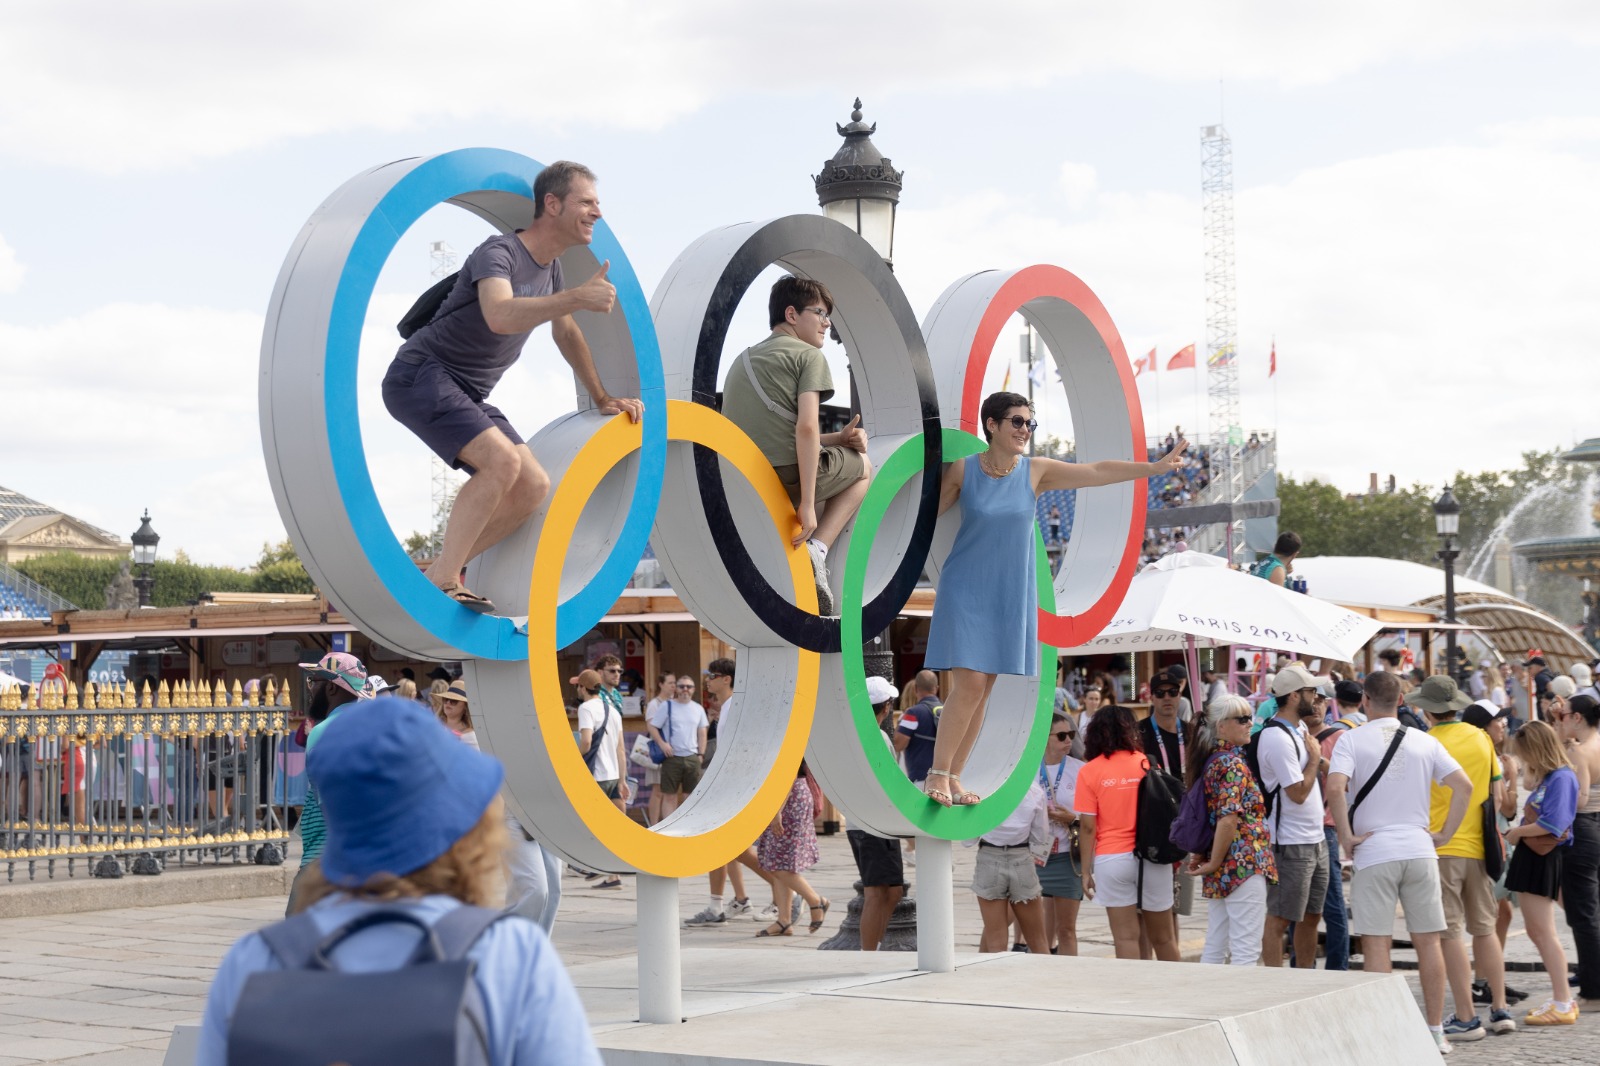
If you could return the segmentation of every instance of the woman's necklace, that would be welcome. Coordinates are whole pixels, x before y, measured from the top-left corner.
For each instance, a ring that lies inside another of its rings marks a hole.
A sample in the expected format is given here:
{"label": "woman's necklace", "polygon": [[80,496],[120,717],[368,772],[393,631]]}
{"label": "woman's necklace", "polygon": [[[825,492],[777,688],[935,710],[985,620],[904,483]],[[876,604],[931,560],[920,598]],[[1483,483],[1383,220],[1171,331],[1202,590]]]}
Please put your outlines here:
{"label": "woman's necklace", "polygon": [[1003,478],[1009,475],[1017,466],[1020,456],[1013,456],[1012,462],[1008,468],[1003,472],[994,468],[988,450],[979,454],[980,466],[987,475],[994,478]]}

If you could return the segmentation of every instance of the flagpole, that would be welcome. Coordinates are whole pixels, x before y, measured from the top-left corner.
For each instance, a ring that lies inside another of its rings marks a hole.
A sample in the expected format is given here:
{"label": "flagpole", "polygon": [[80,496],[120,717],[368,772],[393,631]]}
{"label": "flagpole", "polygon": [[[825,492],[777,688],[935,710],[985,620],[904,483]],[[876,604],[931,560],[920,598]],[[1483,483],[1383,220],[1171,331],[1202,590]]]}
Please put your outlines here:
{"label": "flagpole", "polygon": [[1275,335],[1273,335],[1271,343],[1271,374],[1274,400],[1273,409],[1274,413],[1273,428],[1273,434],[1275,446],[1278,440],[1279,428],[1278,382],[1276,375]]}

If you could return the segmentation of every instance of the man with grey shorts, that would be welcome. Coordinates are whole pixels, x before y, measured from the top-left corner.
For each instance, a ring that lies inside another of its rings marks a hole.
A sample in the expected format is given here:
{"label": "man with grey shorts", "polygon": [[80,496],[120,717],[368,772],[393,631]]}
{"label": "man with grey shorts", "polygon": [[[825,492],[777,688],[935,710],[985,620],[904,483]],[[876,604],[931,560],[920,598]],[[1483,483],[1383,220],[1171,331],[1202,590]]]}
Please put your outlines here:
{"label": "man with grey shorts", "polygon": [[[1328,799],[1343,849],[1353,857],[1351,933],[1361,936],[1365,971],[1390,973],[1395,906],[1399,902],[1417,955],[1427,1024],[1441,1050],[1449,1050],[1442,1029],[1445,975],[1440,935],[1446,927],[1435,849],[1451,840],[1465,817],[1472,792],[1472,780],[1439,742],[1421,731],[1403,728],[1396,717],[1401,696],[1399,682],[1391,672],[1373,672],[1363,681],[1368,722],[1343,734],[1335,744],[1328,773]],[[1431,791],[1436,782],[1451,790],[1449,809],[1440,833],[1430,833]]]}
{"label": "man with grey shorts", "polygon": [[1320,725],[1315,698],[1319,681],[1300,666],[1290,665],[1277,673],[1272,687],[1279,708],[1257,739],[1262,792],[1275,798],[1267,820],[1279,879],[1268,886],[1266,922],[1264,926],[1262,960],[1267,967],[1282,967],[1285,931],[1294,923],[1295,961],[1297,968],[1315,968],[1317,949],[1317,930],[1330,882],[1323,825],[1324,806],[1318,776],[1324,762],[1312,731]]}

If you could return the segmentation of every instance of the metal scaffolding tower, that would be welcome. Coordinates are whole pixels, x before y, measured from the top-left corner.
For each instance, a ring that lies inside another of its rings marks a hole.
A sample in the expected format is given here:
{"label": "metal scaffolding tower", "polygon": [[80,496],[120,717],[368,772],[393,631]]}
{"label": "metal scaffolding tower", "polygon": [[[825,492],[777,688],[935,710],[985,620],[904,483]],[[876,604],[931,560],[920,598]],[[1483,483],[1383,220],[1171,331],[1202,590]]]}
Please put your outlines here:
{"label": "metal scaffolding tower", "polygon": [[[433,455],[431,465],[431,482],[432,516],[435,530],[442,530],[461,484],[461,477],[443,460]],[[431,275],[440,280],[457,270],[457,255],[453,248],[445,241],[432,241],[430,245]],[[441,548],[442,544],[433,544],[432,548],[435,553]]]}
{"label": "metal scaffolding tower", "polygon": [[[1207,323],[1207,391],[1210,413],[1210,453],[1212,482],[1223,487],[1218,502],[1239,503],[1244,494],[1240,402],[1237,355],[1233,189],[1231,140],[1224,126],[1218,124],[1202,127],[1202,206],[1203,210]],[[1245,550],[1242,521],[1234,520],[1226,531],[1225,550],[1230,563],[1242,560]]]}

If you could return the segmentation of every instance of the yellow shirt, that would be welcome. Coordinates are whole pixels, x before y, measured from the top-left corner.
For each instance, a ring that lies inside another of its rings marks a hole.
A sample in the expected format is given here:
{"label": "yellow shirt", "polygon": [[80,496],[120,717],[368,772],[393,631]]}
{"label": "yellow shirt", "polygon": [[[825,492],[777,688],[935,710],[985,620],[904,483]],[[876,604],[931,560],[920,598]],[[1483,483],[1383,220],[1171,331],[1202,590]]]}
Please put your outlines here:
{"label": "yellow shirt", "polygon": [[[1482,805],[1489,796],[1492,782],[1501,779],[1502,768],[1486,731],[1468,723],[1451,721],[1441,723],[1429,730],[1428,735],[1440,742],[1471,779],[1473,788],[1467,813],[1456,833],[1447,843],[1436,850],[1438,855],[1480,859],[1484,857]],[[1431,794],[1430,832],[1442,831],[1450,807],[1451,789],[1434,783]]]}

